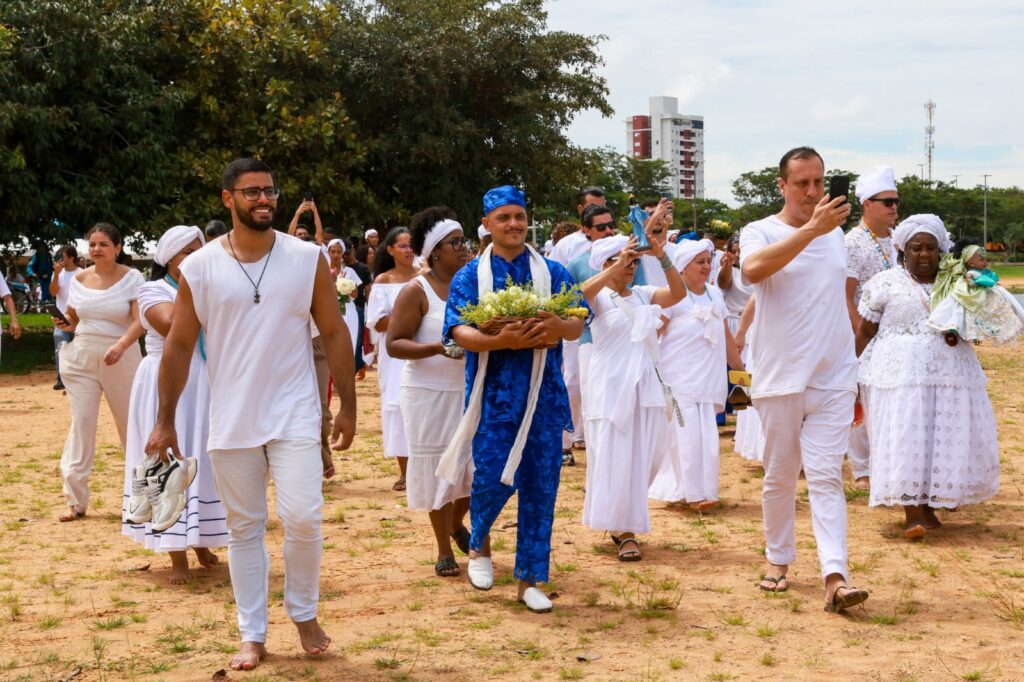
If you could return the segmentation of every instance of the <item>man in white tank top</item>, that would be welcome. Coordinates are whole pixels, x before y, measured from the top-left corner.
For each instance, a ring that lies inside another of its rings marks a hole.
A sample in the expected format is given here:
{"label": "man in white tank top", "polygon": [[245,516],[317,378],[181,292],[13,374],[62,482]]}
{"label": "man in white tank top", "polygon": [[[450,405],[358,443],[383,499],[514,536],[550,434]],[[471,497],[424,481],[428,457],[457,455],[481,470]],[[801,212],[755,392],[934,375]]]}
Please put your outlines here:
{"label": "man in white tank top", "polygon": [[159,377],[160,413],[146,448],[147,455],[168,451],[181,458],[173,422],[177,401],[186,382],[191,354],[201,327],[204,331],[211,391],[209,453],[218,489],[227,513],[230,570],[242,643],[230,666],[242,671],[256,667],[265,655],[269,561],[264,539],[268,514],[266,490],[268,476],[273,476],[278,512],[285,533],[284,554],[286,576],[285,609],[297,626],[304,651],[321,655],[332,642],[317,622],[321,554],[322,463],[320,449],[320,404],[309,332],[310,316],[318,327],[342,406],[333,424],[332,449],[346,450],[353,440],[356,417],[353,353],[327,265],[316,246],[276,233],[272,228],[278,194],[268,165],[256,159],[238,159],[229,164],[223,175],[222,204],[231,211],[233,230],[184,263],[170,331],[166,339]]}

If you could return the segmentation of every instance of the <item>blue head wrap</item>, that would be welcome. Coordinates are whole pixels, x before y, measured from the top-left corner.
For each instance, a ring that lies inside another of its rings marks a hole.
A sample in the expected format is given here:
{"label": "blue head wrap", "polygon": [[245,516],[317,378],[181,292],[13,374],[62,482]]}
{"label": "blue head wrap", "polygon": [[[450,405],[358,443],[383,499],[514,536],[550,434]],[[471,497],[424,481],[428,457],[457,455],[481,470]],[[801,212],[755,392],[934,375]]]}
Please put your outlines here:
{"label": "blue head wrap", "polygon": [[525,195],[521,190],[511,185],[505,185],[493,188],[486,192],[483,198],[483,212],[485,216],[495,209],[507,205],[514,204],[526,208]]}

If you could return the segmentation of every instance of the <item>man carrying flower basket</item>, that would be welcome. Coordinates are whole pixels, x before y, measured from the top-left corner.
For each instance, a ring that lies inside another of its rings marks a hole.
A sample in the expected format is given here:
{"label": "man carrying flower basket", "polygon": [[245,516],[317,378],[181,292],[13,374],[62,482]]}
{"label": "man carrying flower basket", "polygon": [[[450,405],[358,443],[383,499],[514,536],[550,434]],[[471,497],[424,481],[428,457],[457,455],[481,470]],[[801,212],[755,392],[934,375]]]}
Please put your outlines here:
{"label": "man carrying flower basket", "polygon": [[494,583],[489,538],[491,526],[514,491],[519,493],[515,578],[519,580],[519,598],[532,612],[549,612],[553,604],[534,584],[548,581],[551,531],[561,466],[561,433],[571,421],[568,397],[562,375],[562,340],[575,340],[581,336],[586,309],[581,307],[577,284],[563,266],[544,258],[525,243],[528,225],[524,192],[507,185],[488,190],[483,199],[484,225],[492,237],[492,245],[458,272],[451,283],[443,333],[445,343],[455,343],[466,350],[467,402],[461,423],[437,470],[438,477],[453,482],[461,480],[466,466],[474,466],[470,505],[472,531],[468,570],[470,582],[477,589],[490,590]]}

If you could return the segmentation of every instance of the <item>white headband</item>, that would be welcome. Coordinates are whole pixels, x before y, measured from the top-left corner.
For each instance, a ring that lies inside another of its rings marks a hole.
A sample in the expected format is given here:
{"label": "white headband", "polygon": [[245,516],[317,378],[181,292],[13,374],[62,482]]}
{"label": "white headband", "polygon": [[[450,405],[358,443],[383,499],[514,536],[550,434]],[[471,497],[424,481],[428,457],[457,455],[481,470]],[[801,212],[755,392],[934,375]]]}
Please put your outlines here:
{"label": "white headband", "polygon": [[703,239],[698,241],[688,240],[678,243],[677,247],[672,255],[673,264],[676,269],[681,271],[686,267],[697,257],[703,253],[707,252],[713,254],[715,250],[714,243],[708,239]]}
{"label": "white headband", "polygon": [[456,231],[461,231],[462,227],[460,223],[450,219],[445,219],[438,222],[428,230],[425,236],[424,243],[420,255],[424,258],[429,258],[432,251],[445,237]]}
{"label": "white headband", "polygon": [[939,249],[944,253],[948,253],[953,245],[951,240],[942,221],[938,216],[931,214],[916,214],[910,216],[900,223],[892,233],[892,244],[901,251],[905,251],[906,245],[914,235],[921,233],[930,234],[937,240]]}
{"label": "white headband", "polygon": [[335,238],[329,241],[327,247],[329,251],[330,247],[336,244],[340,246],[342,250],[342,255],[344,255],[347,250],[345,243],[342,239]]}
{"label": "white headband", "polygon": [[201,230],[196,226],[178,225],[167,230],[159,239],[153,259],[157,265],[164,266],[194,240],[198,239],[201,244],[205,244],[205,238]]}
{"label": "white headband", "polygon": [[378,236],[378,231],[375,229],[369,229],[364,232],[364,238],[368,238],[371,236]]}
{"label": "white headband", "polygon": [[485,236],[490,236],[490,231],[485,228],[483,224],[478,226],[478,239],[482,241]]}
{"label": "white headband", "polygon": [[619,234],[603,238],[592,242],[589,264],[590,268],[595,271],[601,271],[608,260],[618,255],[626,246],[629,240],[625,235]]}

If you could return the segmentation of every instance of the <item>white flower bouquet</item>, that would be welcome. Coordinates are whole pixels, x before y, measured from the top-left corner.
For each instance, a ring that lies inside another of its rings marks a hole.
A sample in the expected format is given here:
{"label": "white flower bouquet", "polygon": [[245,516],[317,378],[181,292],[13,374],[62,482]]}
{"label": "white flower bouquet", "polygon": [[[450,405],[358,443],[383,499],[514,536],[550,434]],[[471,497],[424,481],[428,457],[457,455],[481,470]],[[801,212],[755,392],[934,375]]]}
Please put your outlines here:
{"label": "white flower bouquet", "polygon": [[587,309],[580,306],[582,296],[579,285],[568,287],[563,286],[561,291],[548,297],[542,297],[534,291],[532,283],[517,286],[507,277],[505,289],[490,292],[483,295],[478,304],[471,304],[460,308],[460,319],[465,323],[473,325],[487,335],[496,335],[508,324],[535,318],[540,311],[546,311],[562,318],[577,317],[585,320],[589,313]]}
{"label": "white flower bouquet", "polygon": [[355,282],[340,275],[336,281],[336,289],[342,313],[344,314],[346,306],[351,300],[358,286]]}

